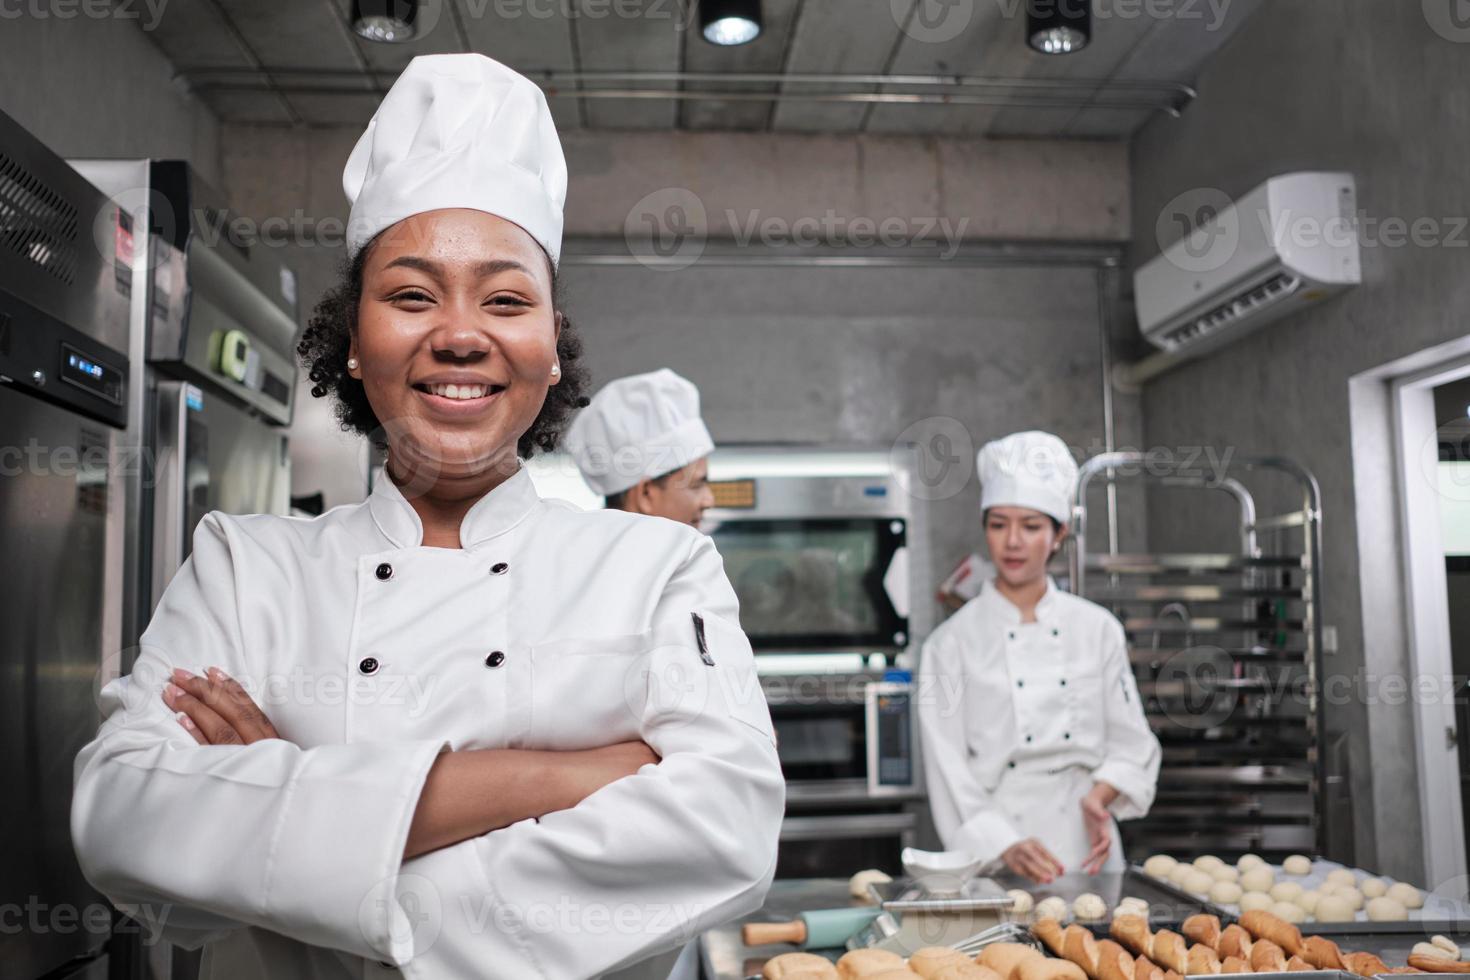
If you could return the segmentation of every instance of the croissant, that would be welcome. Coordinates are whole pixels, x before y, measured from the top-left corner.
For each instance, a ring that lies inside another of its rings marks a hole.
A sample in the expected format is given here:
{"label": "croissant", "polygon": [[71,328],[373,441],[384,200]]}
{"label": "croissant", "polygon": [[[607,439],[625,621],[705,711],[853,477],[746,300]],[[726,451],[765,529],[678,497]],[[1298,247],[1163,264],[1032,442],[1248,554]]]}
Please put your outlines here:
{"label": "croissant", "polygon": [[1281,947],[1271,940],[1265,939],[1259,939],[1252,947],[1249,962],[1254,972],[1284,972],[1286,967],[1286,957]]}
{"label": "croissant", "polygon": [[1408,966],[1426,972],[1449,973],[1470,973],[1470,962],[1457,961],[1420,954],[1411,954],[1407,960]]}
{"label": "croissant", "polygon": [[1032,934],[1041,941],[1053,955],[1060,957],[1064,955],[1063,951],[1064,935],[1063,928],[1057,919],[1043,918],[1036,921],[1031,928]]}
{"label": "croissant", "polygon": [[1121,946],[1112,940],[1105,939],[1096,942],[1098,955],[1097,970],[1098,980],[1134,980],[1135,963],[1133,957]]}
{"label": "croissant", "polygon": [[1218,917],[1208,914],[1196,914],[1185,919],[1182,924],[1181,931],[1185,937],[1212,950],[1216,950],[1221,934],[1221,925]]}
{"label": "croissant", "polygon": [[1233,923],[1225,927],[1215,947],[1219,955],[1223,958],[1232,957],[1248,961],[1253,940],[1249,932],[1239,925]]}
{"label": "croissant", "polygon": [[1191,976],[1215,974],[1220,973],[1222,969],[1222,964],[1214,949],[1202,943],[1197,943],[1188,949],[1187,958],[1187,974]]}
{"label": "croissant", "polygon": [[1342,958],[1345,969],[1349,972],[1364,977],[1375,977],[1389,971],[1383,960],[1374,954],[1362,952],[1342,953]]}
{"label": "croissant", "polygon": [[1302,949],[1298,955],[1316,968],[1327,970],[1344,970],[1340,949],[1335,942],[1320,936],[1310,936],[1303,939]]}
{"label": "croissant", "polygon": [[1110,927],[1110,935],[1136,956],[1145,957],[1151,956],[1152,936],[1149,930],[1147,920],[1140,916],[1132,915],[1119,915],[1114,918]]}
{"label": "croissant", "polygon": [[1229,956],[1224,958],[1221,971],[1223,973],[1251,973],[1250,965],[1246,960],[1236,956]]}
{"label": "croissant", "polygon": [[1092,980],[1097,980],[1099,951],[1096,940],[1090,931],[1081,925],[1073,924],[1065,928],[1063,943],[1063,956],[1083,969],[1084,973]]}
{"label": "croissant", "polygon": [[1166,929],[1154,934],[1150,949],[1151,958],[1167,971],[1172,971],[1182,975],[1187,973],[1187,955],[1186,944],[1182,936]]}
{"label": "croissant", "polygon": [[1296,926],[1269,912],[1261,910],[1249,910],[1240,915],[1240,924],[1257,940],[1269,940],[1288,954],[1294,955],[1300,952],[1302,941],[1301,932]]}

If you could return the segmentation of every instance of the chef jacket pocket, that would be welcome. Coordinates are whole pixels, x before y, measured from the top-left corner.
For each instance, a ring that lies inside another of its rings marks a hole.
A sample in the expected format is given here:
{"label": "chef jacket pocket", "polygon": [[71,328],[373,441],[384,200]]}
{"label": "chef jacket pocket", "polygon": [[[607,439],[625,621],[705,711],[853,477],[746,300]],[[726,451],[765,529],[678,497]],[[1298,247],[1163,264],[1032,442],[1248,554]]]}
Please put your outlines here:
{"label": "chef jacket pocket", "polygon": [[651,634],[646,633],[563,638],[534,645],[530,648],[531,666],[529,733],[523,748],[548,750],[582,750],[640,738],[644,680],[651,643]]}
{"label": "chef jacket pocket", "polygon": [[1081,745],[1096,746],[1102,743],[1105,733],[1107,691],[1103,690],[1105,681],[1100,668],[1088,667],[1068,673],[1066,682],[1071,689],[1071,701],[1073,720],[1067,730],[1068,739]]}
{"label": "chef jacket pocket", "polygon": [[731,717],[753,729],[768,740],[774,741],[774,728],[767,702],[756,671],[754,655],[748,639],[742,630],[716,615],[701,615],[704,632],[704,642],[714,663],[708,668]]}

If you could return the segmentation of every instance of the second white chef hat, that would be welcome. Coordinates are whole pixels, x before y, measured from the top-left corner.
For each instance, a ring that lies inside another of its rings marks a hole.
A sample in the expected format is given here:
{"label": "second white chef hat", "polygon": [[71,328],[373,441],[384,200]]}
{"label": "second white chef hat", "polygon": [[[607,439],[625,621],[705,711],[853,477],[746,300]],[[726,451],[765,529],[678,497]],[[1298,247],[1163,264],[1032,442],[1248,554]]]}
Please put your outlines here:
{"label": "second white chef hat", "polygon": [[987,443],[977,456],[978,475],[982,485],[982,512],[996,506],[1016,506],[1040,511],[1065,524],[1071,520],[1072,499],[1079,469],[1065,443],[1054,435],[1039,431],[1024,431]]}
{"label": "second white chef hat", "polygon": [[642,480],[656,478],[679,469],[713,452],[714,442],[700,415],[700,397],[697,387],[671,370],[664,369],[614,380],[600,390],[574,420],[564,436],[564,443],[591,489],[606,497],[628,490]]}
{"label": "second white chef hat", "polygon": [[352,255],[381,231],[410,216],[437,209],[462,208],[484,211],[512,221],[528,232],[548,253],[554,266],[559,260],[568,174],[563,153],[543,92],[533,81],[478,53],[415,56],[393,85],[352,151],[343,174],[343,187],[352,204],[347,233],[348,251]]}

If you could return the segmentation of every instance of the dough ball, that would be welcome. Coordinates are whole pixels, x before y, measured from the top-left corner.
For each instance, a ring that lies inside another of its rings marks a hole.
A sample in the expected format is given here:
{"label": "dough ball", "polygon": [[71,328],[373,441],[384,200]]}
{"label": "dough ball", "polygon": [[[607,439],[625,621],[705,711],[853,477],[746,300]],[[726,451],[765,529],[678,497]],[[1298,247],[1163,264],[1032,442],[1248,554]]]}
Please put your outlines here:
{"label": "dough ball", "polygon": [[1275,903],[1268,893],[1258,891],[1244,892],[1238,903],[1241,911],[1268,910]]}
{"label": "dough ball", "polygon": [[1222,864],[1219,866],[1208,870],[1217,882],[1237,882],[1240,877],[1240,873],[1235,867],[1228,865]]}
{"label": "dough ball", "polygon": [[1144,872],[1153,878],[1167,879],[1172,871],[1178,866],[1178,862],[1171,856],[1163,854],[1155,854],[1145,861],[1143,867]]}
{"label": "dough ball", "polygon": [[1197,869],[1193,869],[1179,885],[1183,890],[1193,895],[1202,897],[1207,896],[1215,883],[1215,879],[1209,872]]}
{"label": "dough ball", "polygon": [[1424,903],[1423,895],[1415,886],[1400,882],[1388,887],[1385,893],[1386,897],[1393,899],[1401,904],[1407,909],[1417,909],[1422,908]]}
{"label": "dough ball", "polygon": [[1209,871],[1216,867],[1223,866],[1224,862],[1218,857],[1214,855],[1205,855],[1196,859],[1193,863],[1195,867],[1201,870]]}
{"label": "dough ball", "polygon": [[1146,920],[1150,917],[1150,905],[1141,899],[1135,898],[1129,898],[1122,901],[1114,911],[1114,917],[1121,915],[1126,915],[1140,917]]}
{"label": "dough ball", "polygon": [[1447,952],[1452,954],[1455,960],[1459,960],[1462,955],[1461,949],[1455,941],[1444,935],[1434,935],[1429,942]]}
{"label": "dough ball", "polygon": [[1296,903],[1294,902],[1305,890],[1302,885],[1296,882],[1281,882],[1274,885],[1268,892],[1276,902]]}
{"label": "dough ball", "polygon": [[1311,859],[1303,855],[1290,855],[1283,863],[1283,870],[1286,874],[1300,876],[1309,875],[1313,869]]}
{"label": "dough ball", "polygon": [[1350,906],[1355,912],[1363,908],[1365,900],[1363,895],[1357,888],[1349,886],[1340,886],[1333,892],[1333,896],[1342,900]]}
{"label": "dough ball", "polygon": [[1235,905],[1241,901],[1243,892],[1239,884],[1229,881],[1217,881],[1212,888],[1208,897],[1211,902],[1224,905]]}
{"label": "dough ball", "polygon": [[1387,893],[1388,883],[1380,878],[1372,878],[1370,877],[1363,880],[1358,887],[1365,897],[1369,899],[1383,896]]}
{"label": "dough ball", "polygon": [[1356,877],[1352,871],[1344,868],[1339,868],[1331,871],[1326,878],[1327,883],[1335,885],[1347,885],[1356,886]]}
{"label": "dough ball", "polygon": [[849,880],[849,892],[852,897],[871,902],[871,896],[869,890],[869,885],[887,883],[892,881],[891,876],[881,870],[873,869],[856,872]]}
{"label": "dough ball", "polygon": [[1013,902],[1011,911],[1013,915],[1027,915],[1034,909],[1034,898],[1029,892],[1019,889],[1013,889],[1006,892]]}
{"label": "dough ball", "polygon": [[1246,854],[1237,861],[1237,867],[1239,871],[1243,873],[1257,867],[1265,866],[1266,862],[1259,856],[1255,854]]}
{"label": "dough ball", "polygon": [[1351,905],[1335,893],[1323,895],[1317,904],[1314,915],[1317,921],[1322,923],[1335,922],[1349,922],[1355,920],[1355,911]]}
{"label": "dough ball", "polygon": [[1251,869],[1241,875],[1240,883],[1244,891],[1269,892],[1275,881],[1274,871],[1270,867],[1262,865]]}
{"label": "dough ball", "polygon": [[1268,911],[1278,917],[1290,923],[1299,924],[1306,921],[1306,911],[1293,902],[1281,901],[1271,905]]}
{"label": "dough ball", "polygon": [[1451,953],[1438,943],[1432,942],[1421,942],[1414,945],[1410,955],[1419,955],[1442,959],[1449,962],[1459,959],[1457,953]]}
{"label": "dough ball", "polygon": [[1069,913],[1069,905],[1065,899],[1054,895],[1043,900],[1035,905],[1034,914],[1036,919],[1049,918],[1059,920],[1065,920]]}
{"label": "dough ball", "polygon": [[1073,913],[1078,920],[1091,922],[1104,919],[1107,914],[1107,905],[1100,896],[1090,893],[1085,893],[1077,897],[1073,904]]}
{"label": "dough ball", "polygon": [[1182,886],[1185,879],[1192,873],[1199,871],[1192,864],[1181,862],[1169,873],[1169,879],[1173,884]]}
{"label": "dough ball", "polygon": [[1314,890],[1303,891],[1294,901],[1305,911],[1310,914],[1315,913],[1318,904],[1322,896],[1321,892]]}
{"label": "dough ball", "polygon": [[1367,916],[1370,921],[1402,921],[1408,919],[1408,910],[1406,906],[1392,897],[1384,896],[1368,900],[1367,905]]}

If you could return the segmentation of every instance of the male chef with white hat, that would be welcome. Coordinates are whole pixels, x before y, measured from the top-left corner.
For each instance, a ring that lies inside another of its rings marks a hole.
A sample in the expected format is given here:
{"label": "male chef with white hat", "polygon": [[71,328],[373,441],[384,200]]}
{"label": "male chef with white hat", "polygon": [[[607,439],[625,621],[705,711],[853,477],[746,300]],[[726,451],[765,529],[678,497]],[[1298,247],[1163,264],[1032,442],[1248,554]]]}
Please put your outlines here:
{"label": "male chef with white hat", "polygon": [[570,426],[564,441],[589,486],[604,497],[609,508],[662,517],[698,527],[704,512],[715,500],[708,484],[708,456],[714,449],[713,439],[700,415],[700,396],[696,386],[671,370],[663,369],[612,381],[596,394]]}
{"label": "male chef with white hat", "polygon": [[698,933],[759,908],[773,876],[785,794],[771,723],[733,591],[711,540],[688,527],[607,510],[586,512],[540,497],[522,460],[554,447],[586,383],[574,329],[555,300],[567,173],[546,98],[536,84],[480,54],[415,57],[394,84],[348,160],[343,184],[352,203],[348,268],[318,305],[299,346],[316,397],[331,397],[344,427],[388,446],[368,500],[309,519],[208,513],[143,635],[134,670],[101,691],[102,729],[78,756],[70,827],[83,872],[102,893],[173,942],[204,950],[203,980],[448,980],[585,980],[671,954]]}
{"label": "male chef with white hat", "polygon": [[1046,569],[1067,533],[1078,469],[1067,446],[1054,435],[1029,430],[987,444],[978,455],[984,535],[996,574],[977,595],[930,635],[921,652],[919,718],[931,811],[946,849],[965,850],[1043,884],[1066,872],[1124,869],[1125,864],[1115,820],[1143,817],[1152,805],[1161,755],[1159,744],[1148,725],[1129,662],[1123,628],[1111,612],[1057,588]]}

